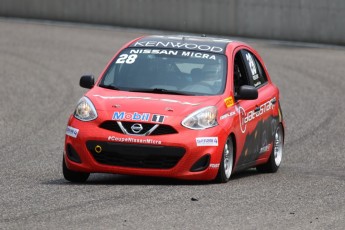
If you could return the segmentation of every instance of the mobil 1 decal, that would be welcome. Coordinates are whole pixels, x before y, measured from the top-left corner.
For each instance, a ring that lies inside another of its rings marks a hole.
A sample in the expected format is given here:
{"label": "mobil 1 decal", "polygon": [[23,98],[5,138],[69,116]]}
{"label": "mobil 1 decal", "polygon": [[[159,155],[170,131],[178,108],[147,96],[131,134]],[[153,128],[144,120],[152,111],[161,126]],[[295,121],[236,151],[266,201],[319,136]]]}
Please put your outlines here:
{"label": "mobil 1 decal", "polygon": [[165,116],[156,114],[153,114],[152,116],[152,120],[150,121],[158,123],[163,123],[165,118]]}
{"label": "mobil 1 decal", "polygon": [[137,122],[135,121],[147,122],[152,121],[150,122],[159,123],[164,123],[166,116],[157,114],[143,113],[135,112],[131,113],[122,111],[121,112],[117,111],[115,111],[112,117],[112,120],[123,121],[132,121]]}
{"label": "mobil 1 decal", "polygon": [[258,122],[253,132],[247,134],[245,138],[245,142],[242,150],[240,156],[237,166],[239,167],[244,164],[248,163],[253,162],[259,158],[263,154],[270,150],[273,144],[274,136],[279,120],[279,116],[270,116],[264,120],[263,119]]}

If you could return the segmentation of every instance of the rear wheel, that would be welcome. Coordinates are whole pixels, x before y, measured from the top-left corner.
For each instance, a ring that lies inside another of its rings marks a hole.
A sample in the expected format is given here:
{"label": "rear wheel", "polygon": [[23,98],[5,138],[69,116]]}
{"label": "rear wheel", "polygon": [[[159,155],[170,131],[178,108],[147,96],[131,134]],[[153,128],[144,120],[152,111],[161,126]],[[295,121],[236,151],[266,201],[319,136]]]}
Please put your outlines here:
{"label": "rear wheel", "polygon": [[220,165],[216,179],[217,182],[221,183],[225,183],[229,180],[232,173],[233,166],[234,150],[232,138],[229,136],[226,141],[224,145],[222,157],[220,164]]}
{"label": "rear wheel", "polygon": [[63,159],[62,166],[63,170],[63,174],[65,179],[71,182],[77,183],[81,183],[86,181],[88,178],[90,174],[91,173],[87,173],[81,172],[73,171],[67,168],[64,157]]}
{"label": "rear wheel", "polygon": [[256,167],[259,172],[268,173],[273,173],[277,171],[278,170],[282,160],[283,152],[283,147],[284,139],[283,128],[281,124],[279,124],[276,130],[274,138],[273,148],[269,159],[267,163],[260,165]]}

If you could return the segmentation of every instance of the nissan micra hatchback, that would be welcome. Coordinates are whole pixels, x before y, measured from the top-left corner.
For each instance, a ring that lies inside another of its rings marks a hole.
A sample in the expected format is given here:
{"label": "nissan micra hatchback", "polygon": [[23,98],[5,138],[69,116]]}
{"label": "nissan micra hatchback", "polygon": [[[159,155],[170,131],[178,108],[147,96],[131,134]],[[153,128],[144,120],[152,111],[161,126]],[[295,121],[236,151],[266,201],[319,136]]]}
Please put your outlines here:
{"label": "nissan micra hatchback", "polygon": [[120,49],[95,82],[94,76],[82,76],[79,83],[82,87],[90,89],[79,101],[74,112],[68,120],[63,158],[63,173],[66,180],[73,182],[85,182],[91,173],[109,173],[166,177],[197,180],[215,180],[219,182],[227,182],[235,171],[256,167],[259,172],[277,172],[282,160],[284,139],[284,123],[279,101],[279,90],[272,82],[262,59],[254,49],[245,43],[218,38],[187,36],[150,36],[139,38],[130,42]]}

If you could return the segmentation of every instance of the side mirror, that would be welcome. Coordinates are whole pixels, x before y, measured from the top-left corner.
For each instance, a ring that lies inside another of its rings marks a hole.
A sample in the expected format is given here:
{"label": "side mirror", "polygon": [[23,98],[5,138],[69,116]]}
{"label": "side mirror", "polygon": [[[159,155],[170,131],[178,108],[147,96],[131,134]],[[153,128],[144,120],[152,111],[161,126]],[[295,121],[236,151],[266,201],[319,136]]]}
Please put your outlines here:
{"label": "side mirror", "polygon": [[247,85],[244,85],[240,87],[236,96],[235,97],[236,100],[242,99],[245,100],[254,100],[258,98],[258,91],[255,87]]}
{"label": "side mirror", "polygon": [[93,75],[85,75],[81,77],[80,80],[79,85],[84,88],[90,89],[94,86],[95,82],[94,77]]}

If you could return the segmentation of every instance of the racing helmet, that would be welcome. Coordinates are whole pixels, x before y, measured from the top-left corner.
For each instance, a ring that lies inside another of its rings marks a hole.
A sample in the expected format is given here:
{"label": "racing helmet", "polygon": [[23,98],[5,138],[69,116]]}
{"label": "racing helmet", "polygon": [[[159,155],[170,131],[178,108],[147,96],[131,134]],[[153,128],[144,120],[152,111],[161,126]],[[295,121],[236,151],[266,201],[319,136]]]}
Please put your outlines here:
{"label": "racing helmet", "polygon": [[222,73],[222,65],[220,63],[214,62],[212,63],[205,64],[203,68],[202,69],[203,78],[206,80],[217,80],[221,79]]}

